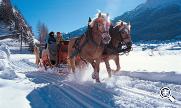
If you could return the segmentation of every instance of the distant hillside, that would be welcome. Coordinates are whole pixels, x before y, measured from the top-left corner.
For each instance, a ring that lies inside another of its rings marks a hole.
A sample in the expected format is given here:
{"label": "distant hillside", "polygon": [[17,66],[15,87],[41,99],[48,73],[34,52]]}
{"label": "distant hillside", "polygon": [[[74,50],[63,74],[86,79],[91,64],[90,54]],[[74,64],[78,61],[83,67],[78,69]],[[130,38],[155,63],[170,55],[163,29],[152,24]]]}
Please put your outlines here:
{"label": "distant hillside", "polygon": [[[113,24],[118,21],[120,20],[127,21],[131,22],[132,27],[131,30],[132,37],[134,41],[145,40],[162,40],[173,39],[181,35],[181,31],[180,27],[181,23],[181,0],[147,0],[146,3],[141,4],[134,9],[134,10],[124,13],[124,14],[113,19]],[[83,28],[76,30],[67,34],[69,37],[73,37],[77,35],[83,34],[85,31],[85,29],[81,29]]]}
{"label": "distant hillside", "polygon": [[113,21],[114,23],[119,20],[121,20],[130,21],[132,26],[132,36],[134,40],[161,40],[172,39],[179,35],[181,35],[181,31],[180,27],[181,23],[181,0],[149,0],[144,4],[139,5],[136,9],[135,9],[131,11],[127,12],[120,16],[116,17]]}
{"label": "distant hillside", "polygon": [[64,39],[67,40],[68,40],[75,37],[79,37],[86,31],[87,27],[86,25],[85,27],[83,27],[77,30],[71,32],[63,35]]}

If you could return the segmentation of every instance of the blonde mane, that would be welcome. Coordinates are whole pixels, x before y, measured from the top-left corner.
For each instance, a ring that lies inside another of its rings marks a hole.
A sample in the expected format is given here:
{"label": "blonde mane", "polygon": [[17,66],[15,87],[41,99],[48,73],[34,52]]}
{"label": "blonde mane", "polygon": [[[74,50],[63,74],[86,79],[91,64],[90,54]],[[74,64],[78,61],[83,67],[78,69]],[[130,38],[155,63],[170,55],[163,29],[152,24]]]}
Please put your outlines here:
{"label": "blonde mane", "polygon": [[99,18],[99,14],[101,14],[101,19],[102,17],[106,26],[106,23],[110,23],[111,22],[110,19],[109,14],[100,12],[98,12],[93,19],[89,24],[92,28],[97,18]]}
{"label": "blonde mane", "polygon": [[131,27],[130,23],[127,23],[123,21],[120,20],[116,23],[115,27],[120,26],[123,22],[123,26],[127,28],[129,31],[131,28]]}

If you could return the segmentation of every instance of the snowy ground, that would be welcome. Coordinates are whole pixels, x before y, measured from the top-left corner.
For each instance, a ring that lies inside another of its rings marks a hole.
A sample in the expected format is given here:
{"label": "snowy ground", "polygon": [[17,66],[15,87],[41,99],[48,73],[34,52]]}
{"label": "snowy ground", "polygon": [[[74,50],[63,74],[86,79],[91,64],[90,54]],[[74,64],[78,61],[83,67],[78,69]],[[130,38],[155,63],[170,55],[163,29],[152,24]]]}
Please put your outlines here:
{"label": "snowy ground", "polygon": [[[0,108],[30,108],[28,107],[37,108],[60,108],[64,107],[69,108],[101,108],[120,107],[137,108],[144,107],[148,108],[159,107],[180,108],[181,106],[181,45],[181,41],[168,42],[162,43],[138,43],[134,45],[134,50],[127,56],[120,56],[121,70],[113,75],[113,77],[109,79],[103,62],[101,65],[100,75],[102,83],[100,84],[95,83],[91,78],[91,74],[93,70],[89,65],[85,70],[76,73],[76,78],[72,75],[63,75],[57,74],[58,69],[49,69],[48,71],[44,71],[42,68],[38,68],[34,63],[35,59],[34,55],[30,54],[20,54],[19,50],[20,49],[14,46],[19,45],[18,42],[13,43],[14,40],[8,39],[0,41],[0,87]],[[159,93],[161,88],[166,86],[171,89],[172,96],[174,96],[175,100],[173,103],[166,99],[161,98]],[[110,61],[111,66],[114,70],[115,65],[113,61]],[[8,47],[2,46],[3,44],[8,45]]]}

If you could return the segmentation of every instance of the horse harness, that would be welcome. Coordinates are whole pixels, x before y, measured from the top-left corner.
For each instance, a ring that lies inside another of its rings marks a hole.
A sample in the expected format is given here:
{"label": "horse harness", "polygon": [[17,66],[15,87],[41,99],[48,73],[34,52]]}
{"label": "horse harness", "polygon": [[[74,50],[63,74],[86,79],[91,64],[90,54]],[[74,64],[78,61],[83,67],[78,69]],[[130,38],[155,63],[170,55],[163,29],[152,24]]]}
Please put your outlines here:
{"label": "horse harness", "polygon": [[[129,37],[123,38],[121,35],[122,31],[123,32],[123,28],[122,30],[119,30],[120,37],[122,41],[119,43],[118,47],[114,47],[112,43],[112,40],[108,45],[107,44],[103,53],[103,55],[110,54],[117,54],[122,55],[130,53],[129,52],[133,50],[131,46],[132,46],[132,42],[128,42],[128,43],[123,40],[128,39],[129,39]],[[106,52],[109,50],[111,50],[111,52]]]}
{"label": "horse harness", "polygon": [[[82,49],[87,43],[91,43],[95,46],[100,46],[93,40],[92,35],[92,31],[91,33],[92,29],[88,26],[88,28],[86,32],[87,33],[85,33],[80,37],[76,39],[72,48],[75,48],[74,52],[71,54],[70,58],[72,58],[76,56],[80,53]],[[85,38],[85,42],[84,40],[83,44],[80,45],[80,43],[84,36]],[[101,45],[100,45],[101,47],[103,46]],[[80,57],[81,59],[83,58],[81,57]]]}

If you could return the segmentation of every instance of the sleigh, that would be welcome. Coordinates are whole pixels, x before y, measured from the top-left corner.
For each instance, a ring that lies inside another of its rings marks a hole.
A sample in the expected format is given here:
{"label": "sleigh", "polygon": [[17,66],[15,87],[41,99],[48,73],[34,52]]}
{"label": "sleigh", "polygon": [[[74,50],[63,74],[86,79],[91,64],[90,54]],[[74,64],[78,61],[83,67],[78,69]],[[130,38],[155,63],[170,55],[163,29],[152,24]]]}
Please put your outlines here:
{"label": "sleigh", "polygon": [[[58,60],[57,59],[58,64],[68,64],[68,49],[69,41],[61,41],[60,44],[60,50],[59,50],[57,58]],[[76,56],[76,61],[79,62],[81,60],[79,56]]]}
{"label": "sleigh", "polygon": [[58,64],[67,64],[68,48],[69,41],[61,41],[60,43],[60,47],[57,57],[58,61],[57,59]]}

